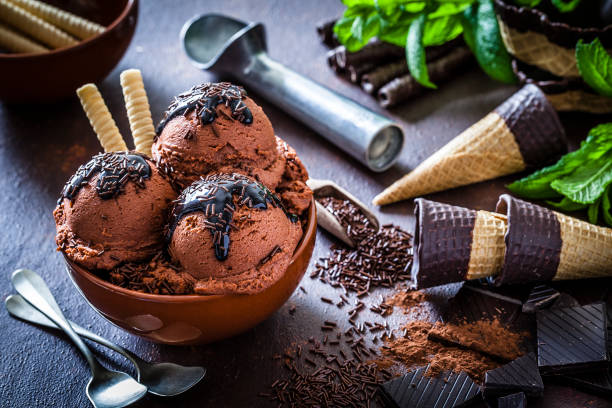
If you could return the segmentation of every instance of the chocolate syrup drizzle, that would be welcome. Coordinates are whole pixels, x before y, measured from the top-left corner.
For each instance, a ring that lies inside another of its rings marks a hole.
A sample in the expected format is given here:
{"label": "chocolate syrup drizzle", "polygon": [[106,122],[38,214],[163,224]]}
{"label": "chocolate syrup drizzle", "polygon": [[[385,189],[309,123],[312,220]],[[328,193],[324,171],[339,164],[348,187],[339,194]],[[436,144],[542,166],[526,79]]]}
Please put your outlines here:
{"label": "chocolate syrup drizzle", "polygon": [[202,212],[206,218],[205,223],[213,237],[215,256],[220,261],[227,259],[229,253],[230,241],[229,233],[232,228],[238,229],[232,221],[236,207],[234,203],[234,196],[237,196],[237,205],[266,210],[269,204],[273,207],[282,209],[291,222],[297,222],[297,216],[291,214],[286,211],[279,198],[263,185],[243,175],[235,174],[213,174],[193,183],[181,193],[171,213],[167,237],[167,241],[169,242],[175,229],[182,217],[193,212]]}
{"label": "chocolate syrup drizzle", "polygon": [[206,83],[195,86],[188,91],[177,96],[166,111],[162,120],[159,124],[156,131],[158,136],[162,131],[168,122],[178,115],[182,115],[186,116],[190,111],[195,111],[202,124],[208,124],[213,122],[217,116],[216,109],[219,104],[223,103],[231,109],[234,118],[245,124],[251,124],[254,120],[251,112],[241,98],[246,97],[246,91],[241,87],[232,84],[228,82],[222,82],[220,83]]}
{"label": "chocolate syrup drizzle", "polygon": [[82,186],[87,185],[91,178],[98,174],[99,176],[96,186],[97,193],[101,199],[109,199],[114,197],[121,193],[126,183],[130,181],[134,183],[140,188],[144,188],[144,179],[150,178],[151,172],[151,168],[143,156],[137,153],[131,152],[110,152],[97,154],[88,162],[80,167],[64,186],[58,204],[65,198],[72,200],[76,197]]}

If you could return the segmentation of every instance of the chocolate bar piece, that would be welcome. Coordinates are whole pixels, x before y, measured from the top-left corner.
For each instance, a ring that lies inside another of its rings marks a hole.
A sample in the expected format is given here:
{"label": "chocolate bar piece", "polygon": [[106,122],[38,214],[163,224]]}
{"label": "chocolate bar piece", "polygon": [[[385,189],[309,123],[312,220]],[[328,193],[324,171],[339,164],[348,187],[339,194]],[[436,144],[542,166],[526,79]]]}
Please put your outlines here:
{"label": "chocolate bar piece", "polygon": [[538,365],[542,374],[576,373],[600,370],[604,371],[611,360],[607,348],[607,313],[605,304],[599,303],[590,305],[568,308],[539,311],[536,315],[537,321],[537,331]]}
{"label": "chocolate bar piece", "polygon": [[481,394],[480,387],[473,382],[466,373],[447,372],[435,377],[424,376],[429,366],[425,366],[381,385],[381,391],[387,407],[400,408],[450,408],[467,406],[476,400]]}
{"label": "chocolate bar piece", "polygon": [[526,398],[525,393],[521,392],[498,398],[497,403],[497,408],[526,408],[527,406]]}
{"label": "chocolate bar piece", "polygon": [[535,355],[530,353],[515,360],[510,363],[493,370],[486,372],[483,388],[483,393],[486,398],[497,397],[520,391],[533,396],[542,396],[544,388],[542,379],[539,372]]}
{"label": "chocolate bar piece", "polygon": [[525,313],[534,313],[538,310],[544,309],[552,305],[560,296],[560,292],[546,285],[536,285],[532,290],[528,298],[525,302],[522,307],[522,311]]}

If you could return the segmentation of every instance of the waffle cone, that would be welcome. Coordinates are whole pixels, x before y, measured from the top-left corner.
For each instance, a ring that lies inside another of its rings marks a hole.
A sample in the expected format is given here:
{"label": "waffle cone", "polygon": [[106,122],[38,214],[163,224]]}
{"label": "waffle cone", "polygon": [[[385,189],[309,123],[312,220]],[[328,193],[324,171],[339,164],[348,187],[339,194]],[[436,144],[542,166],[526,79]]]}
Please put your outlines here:
{"label": "waffle cone", "polygon": [[502,118],[496,112],[492,112],[459,135],[423,162],[412,171],[394,183],[373,199],[373,203],[377,205],[383,205],[410,198],[495,178],[524,170],[526,166],[516,141],[513,135]]}
{"label": "waffle cone", "polygon": [[594,113],[599,114],[608,113],[612,113],[612,99],[607,97],[580,90],[572,90],[556,94],[546,94],[546,96],[549,101],[557,111],[577,111]]}
{"label": "waffle cone", "polygon": [[502,39],[509,53],[521,61],[538,67],[560,77],[576,77],[580,75],[577,66],[574,49],[566,48],[551,42],[545,35],[531,31],[522,32],[508,26],[502,19],[498,18],[499,27]]}
{"label": "waffle cone", "polygon": [[612,229],[598,226],[560,213],[555,213],[559,221],[562,243],[560,261],[554,280],[581,279],[612,276]]}
{"label": "waffle cone", "polygon": [[505,244],[504,239],[507,229],[507,220],[506,216],[486,211],[477,211],[476,218],[472,235],[472,243],[466,280],[478,279],[488,277],[495,276],[501,271],[504,260],[505,252]]}

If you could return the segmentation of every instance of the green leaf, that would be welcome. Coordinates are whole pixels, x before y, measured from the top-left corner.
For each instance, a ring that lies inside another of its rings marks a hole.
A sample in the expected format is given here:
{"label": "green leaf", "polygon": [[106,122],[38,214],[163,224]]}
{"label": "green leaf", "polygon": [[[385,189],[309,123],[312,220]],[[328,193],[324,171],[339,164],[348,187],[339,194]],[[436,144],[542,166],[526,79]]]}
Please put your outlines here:
{"label": "green leaf", "polygon": [[604,221],[608,226],[612,227],[612,221],[611,204],[612,186],[608,186],[607,190],[602,197],[601,204],[602,215]]}
{"label": "green leaf", "polygon": [[581,0],[571,0],[567,1],[563,0],[551,0],[552,4],[561,12],[563,13],[567,13],[572,11],[580,4]]}
{"label": "green leaf", "polygon": [[473,52],[481,68],[492,78],[505,83],[516,83],[517,80],[511,66],[511,59],[503,43],[491,0],[479,0],[464,11],[462,21],[465,41]]}
{"label": "green leaf", "polygon": [[597,224],[598,219],[598,215],[600,204],[601,198],[594,203],[589,205],[587,212],[588,218],[590,223],[595,224]]}
{"label": "green leaf", "polygon": [[407,63],[411,74],[421,85],[431,88],[436,88],[435,84],[430,81],[426,63],[425,52],[425,47],[423,43],[424,30],[427,18],[427,14],[424,12],[412,21],[408,33],[406,43],[406,55]]}
{"label": "green leaf", "polygon": [[429,18],[425,24],[423,39],[424,46],[431,46],[443,44],[455,38],[461,34],[463,30],[461,23],[461,19],[459,15],[449,15],[435,18]]}
{"label": "green leaf", "polygon": [[514,0],[514,4],[515,3],[520,6],[527,7],[531,8],[536,6],[542,1],[540,0]]}
{"label": "green leaf", "polygon": [[576,203],[566,197],[559,202],[547,201],[547,203],[560,210],[570,212],[582,210],[588,206],[586,204]]}
{"label": "green leaf", "polygon": [[514,182],[506,187],[517,195],[535,199],[547,199],[560,197],[560,194],[550,186],[553,181],[561,177],[569,174],[590,161],[598,159],[612,148],[612,123],[598,125],[590,131],[586,140],[581,143],[581,147],[577,150],[564,155],[556,164],[543,168],[520,180]]}
{"label": "green leaf", "polygon": [[575,202],[589,204],[595,203],[612,181],[612,149],[609,152],[597,159],[584,162],[572,173],[561,178],[551,182],[551,188]]}
{"label": "green leaf", "polygon": [[612,97],[612,58],[607,52],[597,37],[590,43],[586,44],[580,39],[577,44],[575,54],[579,71],[582,77],[587,84],[598,93],[608,97]]}

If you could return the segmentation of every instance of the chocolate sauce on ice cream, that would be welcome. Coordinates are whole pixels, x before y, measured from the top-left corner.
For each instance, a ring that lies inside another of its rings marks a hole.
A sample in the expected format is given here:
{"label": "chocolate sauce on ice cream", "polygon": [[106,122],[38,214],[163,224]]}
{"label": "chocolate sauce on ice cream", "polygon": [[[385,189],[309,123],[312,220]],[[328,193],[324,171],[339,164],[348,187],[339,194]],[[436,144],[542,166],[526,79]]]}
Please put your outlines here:
{"label": "chocolate sauce on ice cream", "polygon": [[206,83],[195,86],[189,90],[177,96],[164,115],[164,117],[157,127],[157,135],[160,134],[168,122],[178,115],[187,115],[190,111],[195,111],[202,124],[208,124],[213,122],[217,116],[216,109],[218,105],[223,103],[231,108],[232,116],[244,124],[251,124],[253,121],[253,115],[249,109],[243,101],[243,97],[246,96],[246,91],[241,87],[232,84],[228,82],[223,82],[219,83]]}
{"label": "chocolate sauce on ice cream", "polygon": [[284,208],[279,198],[266,187],[250,178],[239,174],[213,174],[190,185],[179,197],[170,217],[169,228],[167,238],[169,242],[175,229],[181,218],[190,213],[198,211],[204,213],[206,217],[206,225],[213,236],[214,245],[216,258],[220,261],[226,260],[229,253],[230,241],[229,233],[232,228],[237,228],[232,222],[233,214],[236,209],[234,202],[234,196],[238,197],[236,201],[239,206],[267,210],[269,204],[275,207],[281,208],[292,222],[297,222],[297,217],[287,212]]}

